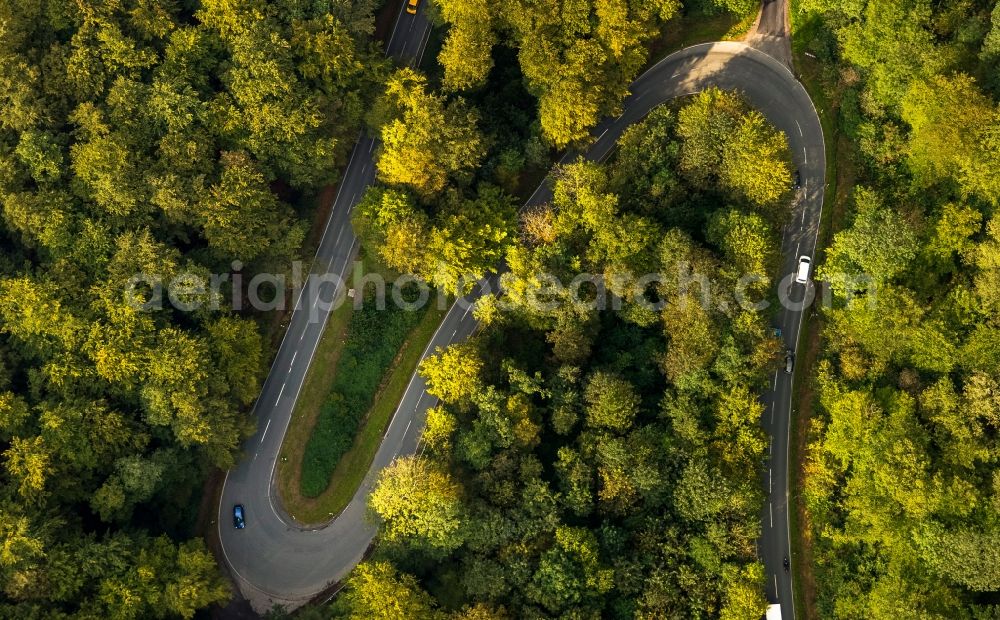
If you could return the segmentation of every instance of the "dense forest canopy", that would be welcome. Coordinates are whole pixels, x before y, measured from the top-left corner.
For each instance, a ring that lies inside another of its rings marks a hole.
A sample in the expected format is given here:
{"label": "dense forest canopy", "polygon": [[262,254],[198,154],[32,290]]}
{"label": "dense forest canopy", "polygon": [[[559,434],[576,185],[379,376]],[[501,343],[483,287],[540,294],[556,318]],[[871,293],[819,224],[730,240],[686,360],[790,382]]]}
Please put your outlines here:
{"label": "dense forest canopy", "polygon": [[[422,455],[396,460],[381,476],[368,505],[382,521],[378,554],[353,572],[346,591],[330,609],[337,616],[377,618],[566,618],[759,617],[764,611],[764,571],[755,554],[763,496],[757,471],[768,444],[758,421],[763,408],[756,396],[775,364],[781,347],[768,328],[769,315],[736,304],[733,288],[747,269],[767,278],[775,269],[780,229],[789,197],[790,164],[786,141],[736,94],[711,89],[676,107],[662,107],[625,133],[615,159],[608,165],[578,162],[557,169],[553,203],[522,214],[518,235],[506,253],[505,297],[488,299],[476,311],[487,327],[471,341],[442,350],[421,365],[430,392],[442,402],[428,413]],[[566,280],[581,272],[598,274],[618,283],[621,308],[600,310],[587,298],[561,297],[544,308],[531,302],[541,272]],[[681,281],[680,264],[686,264],[711,279],[711,304],[703,306]],[[661,271],[666,279],[648,289],[634,290],[635,275]],[[740,166],[745,150],[766,154],[755,168]],[[737,144],[727,138],[738,133],[745,139]]]}
{"label": "dense forest canopy", "polygon": [[[381,618],[546,618],[760,617],[764,576],[755,551],[762,497],[757,474],[766,447],[757,395],[781,352],[765,314],[742,307],[733,293],[742,275],[753,273],[750,298],[771,297],[792,175],[785,139],[737,94],[712,90],[658,110],[626,132],[608,164],[574,162],[556,169],[552,203],[518,213],[515,197],[533,189],[557,148],[583,144],[599,118],[617,112],[662,26],[682,9],[676,0],[424,1],[444,39],[435,67],[395,69],[373,42],[375,0],[0,0],[0,618],[188,617],[231,594],[193,525],[206,472],[234,464],[270,354],[261,317],[228,310],[229,283],[197,311],[133,308],[126,287],[132,277],[284,270],[302,251],[313,194],[334,182],[360,129],[379,136],[378,179],[357,205],[353,223],[368,252],[453,294],[504,263],[505,297],[481,303],[482,333],[431,357],[420,369],[441,405],[429,411],[423,453],[386,469],[369,503],[383,524],[378,554],[358,567],[335,605],[306,613]],[[832,284],[834,305],[820,312],[824,333],[802,497],[814,546],[818,616],[849,619],[1000,618],[1000,104],[1000,6],[986,0],[801,0],[792,3],[796,44],[817,57],[847,148],[836,151],[850,171],[848,226],[834,234],[817,273]],[[533,303],[544,272],[566,284],[581,271],[600,275],[619,304],[600,311],[564,287],[547,307]],[[702,0],[684,8],[747,14],[758,6],[749,0]],[[688,297],[685,270],[709,276],[708,306]],[[637,275],[667,274],[654,285],[636,287]]]}
{"label": "dense forest canopy", "polygon": [[229,598],[214,560],[191,531],[206,470],[233,464],[241,440],[253,430],[247,410],[256,398],[269,355],[255,321],[223,309],[137,311],[126,296],[128,279],[143,272],[169,282],[176,274],[228,273],[235,259],[251,270],[267,266],[283,270],[299,251],[306,226],[290,201],[333,181],[362,124],[366,103],[385,72],[381,52],[370,48],[373,2],[319,1],[174,2],[154,0],[96,2],[3,0],[0,4],[0,460],[0,616],[7,618],[111,617],[119,618],[191,617],[197,608]]}
{"label": "dense forest canopy", "polygon": [[[998,321],[1000,224],[1000,107],[996,104],[1000,86],[1000,8],[987,1],[875,1],[846,3],[804,0],[796,17],[802,42],[829,66],[827,88],[841,96],[840,125],[852,147],[858,181],[852,192],[850,225],[835,236],[819,273],[834,282],[835,304],[824,316],[824,354],[816,378],[820,408],[812,429],[804,495],[814,540],[818,616],[826,618],[996,618],[1000,612],[1000,468],[1000,325]],[[839,273],[865,273],[870,283],[859,290],[837,286]]]}

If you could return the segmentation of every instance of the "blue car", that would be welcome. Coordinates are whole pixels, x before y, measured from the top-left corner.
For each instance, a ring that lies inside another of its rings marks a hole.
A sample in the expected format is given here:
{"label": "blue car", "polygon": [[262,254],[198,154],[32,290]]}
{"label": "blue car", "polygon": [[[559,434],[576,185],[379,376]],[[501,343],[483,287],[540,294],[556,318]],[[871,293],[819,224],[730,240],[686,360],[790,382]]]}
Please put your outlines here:
{"label": "blue car", "polygon": [[234,527],[237,529],[245,529],[244,507],[240,504],[236,504],[233,509],[233,517]]}

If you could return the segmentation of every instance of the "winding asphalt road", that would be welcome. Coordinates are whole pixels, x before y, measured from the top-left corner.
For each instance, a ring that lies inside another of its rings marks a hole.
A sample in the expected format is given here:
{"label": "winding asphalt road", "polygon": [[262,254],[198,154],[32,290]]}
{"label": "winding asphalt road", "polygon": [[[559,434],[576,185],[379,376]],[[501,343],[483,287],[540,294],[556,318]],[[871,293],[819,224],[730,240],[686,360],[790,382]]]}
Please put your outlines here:
{"label": "winding asphalt road", "polygon": [[[243,460],[227,473],[217,518],[223,558],[239,588],[257,611],[264,612],[277,604],[293,610],[342,577],[361,557],[375,531],[364,520],[364,501],[354,501],[333,524],[318,530],[304,529],[282,509],[272,481],[279,452],[300,391],[327,322],[359,246],[350,225],[350,212],[375,177],[373,157],[378,142],[363,133],[353,148],[308,277],[296,299],[294,311],[253,411],[257,419],[257,432],[245,442]],[[387,45],[387,54],[400,64],[419,65],[431,31],[422,6],[415,16],[401,10]],[[402,443],[396,435],[401,417],[397,416],[382,447],[411,453],[416,444]],[[244,504],[247,528],[238,531],[232,527],[232,505]],[[359,498],[371,487],[371,474],[359,490]]]}
{"label": "winding asphalt road", "polygon": [[[365,518],[365,500],[378,473],[396,457],[416,452],[427,409],[435,404],[418,375],[413,377],[388,428],[368,474],[345,511],[320,528],[304,528],[283,512],[272,486],[275,462],[299,391],[328,316],[329,301],[342,288],[335,278],[314,279],[304,288],[255,409],[259,431],[247,441],[244,460],[227,475],[217,521],[225,559],[245,597],[261,612],[276,604],[294,609],[347,575],[364,554],[376,532]],[[799,255],[814,255],[824,190],[825,150],[820,122],[809,96],[784,63],[743,43],[727,42],[693,46],[666,57],[634,81],[620,117],[603,121],[594,131],[594,141],[583,157],[600,161],[610,153],[624,129],[645,117],[655,105],[714,86],[742,91],[751,103],[787,136],[803,185],[782,238],[783,273],[789,274],[780,286],[795,300],[801,300],[807,289],[790,283]],[[773,378],[772,389],[761,397],[766,407],[762,424],[772,439],[763,480],[768,493],[759,552],[767,570],[769,601],[782,603],[784,618],[793,618],[791,575],[782,570],[782,558],[789,554],[787,473],[792,376],[779,371]],[[363,136],[355,147],[318,252],[314,273],[343,275],[357,249],[350,227],[349,212],[374,174],[371,156],[376,144]],[[495,282],[486,282],[450,309],[424,354],[467,338],[478,327],[470,307]],[[426,40],[427,22],[402,14],[388,48],[393,56],[419,58]],[[788,303],[774,315],[789,348],[794,349],[802,321],[802,311]],[[237,531],[231,524],[231,507],[239,502],[246,506],[247,528]],[[551,189],[544,181],[525,206],[542,204],[551,199]]]}

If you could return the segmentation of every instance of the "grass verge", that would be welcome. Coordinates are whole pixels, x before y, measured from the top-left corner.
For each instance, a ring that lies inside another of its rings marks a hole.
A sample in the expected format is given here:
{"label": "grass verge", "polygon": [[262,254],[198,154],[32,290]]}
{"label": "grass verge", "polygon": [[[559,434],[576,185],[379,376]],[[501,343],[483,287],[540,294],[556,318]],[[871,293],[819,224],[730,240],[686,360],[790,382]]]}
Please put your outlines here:
{"label": "grass verge", "polygon": [[[444,314],[433,306],[415,313],[396,310],[376,311],[371,305],[356,311],[350,303],[345,303],[332,314],[316,352],[283,443],[278,468],[279,493],[286,511],[300,522],[313,523],[327,520],[346,506],[371,463],[385,427],[390,419],[422,352]],[[367,259],[366,273],[378,273],[389,283],[398,275]]]}
{"label": "grass verge", "polygon": [[712,16],[696,15],[681,15],[670,20],[663,26],[660,37],[653,41],[650,46],[650,52],[647,68],[672,53],[693,45],[709,42],[740,39],[749,31],[756,19],[756,10],[747,16],[741,17],[728,12]]}

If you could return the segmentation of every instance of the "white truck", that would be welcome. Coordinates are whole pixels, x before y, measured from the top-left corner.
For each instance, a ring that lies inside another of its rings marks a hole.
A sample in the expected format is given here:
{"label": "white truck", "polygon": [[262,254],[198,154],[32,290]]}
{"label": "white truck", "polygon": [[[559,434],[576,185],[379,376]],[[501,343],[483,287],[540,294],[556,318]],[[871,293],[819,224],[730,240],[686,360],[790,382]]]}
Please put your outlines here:
{"label": "white truck", "polygon": [[780,604],[769,604],[766,610],[766,620],[781,620],[782,617]]}

